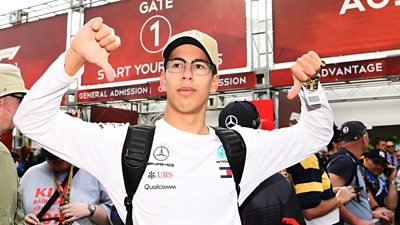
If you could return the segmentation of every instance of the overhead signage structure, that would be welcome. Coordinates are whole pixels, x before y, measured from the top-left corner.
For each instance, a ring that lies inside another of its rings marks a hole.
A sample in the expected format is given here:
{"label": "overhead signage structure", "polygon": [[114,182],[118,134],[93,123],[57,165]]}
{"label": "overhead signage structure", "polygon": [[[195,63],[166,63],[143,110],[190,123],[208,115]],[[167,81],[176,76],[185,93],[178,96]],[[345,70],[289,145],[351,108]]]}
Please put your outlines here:
{"label": "overhead signage structure", "polygon": [[322,58],[330,57],[382,51],[400,49],[400,32],[398,32],[400,25],[400,0],[338,0],[332,1],[310,0],[273,0],[273,15],[274,63],[279,63],[295,61],[299,57],[310,50],[315,50]]}
{"label": "overhead signage structure", "polygon": [[110,62],[117,74],[113,83],[108,82],[103,71],[95,65],[86,65],[85,72],[81,82],[81,86],[96,85],[101,87],[108,86],[117,86],[126,85],[126,81],[144,82],[149,78],[158,78],[163,70],[163,60],[161,54],[163,48],[171,36],[177,33],[188,30],[198,30],[213,36],[219,43],[219,57],[220,71],[229,70],[236,72],[249,71],[247,61],[245,0],[206,0],[198,1],[176,0],[140,0],[127,0],[92,8],[85,9],[85,21],[95,17],[101,16],[106,24],[115,29],[115,33],[121,37],[122,46],[110,55]]}
{"label": "overhead signage structure", "polygon": [[67,14],[63,14],[56,16],[36,21],[22,24],[0,30],[0,63],[5,63],[14,64],[20,68],[25,84],[28,89],[35,83],[51,64],[66,48],[67,26]]}
{"label": "overhead signage structure", "polygon": [[[400,74],[400,57],[395,57],[393,58],[386,58],[370,60],[366,60],[353,62],[340,63],[336,64],[329,64],[319,72],[321,82],[328,82],[343,81],[387,76],[396,75]],[[280,69],[276,70],[270,70],[270,82],[271,86],[288,86],[293,84],[293,81],[290,69]]]}

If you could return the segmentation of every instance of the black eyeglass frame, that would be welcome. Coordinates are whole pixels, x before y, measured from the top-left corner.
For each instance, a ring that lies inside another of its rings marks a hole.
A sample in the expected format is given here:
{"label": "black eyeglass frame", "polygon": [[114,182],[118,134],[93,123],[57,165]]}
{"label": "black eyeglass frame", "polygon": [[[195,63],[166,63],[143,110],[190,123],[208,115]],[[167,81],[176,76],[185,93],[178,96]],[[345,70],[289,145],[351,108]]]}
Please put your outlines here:
{"label": "black eyeglass frame", "polygon": [[[217,74],[217,70],[215,65],[212,63],[208,61],[201,59],[195,59],[190,62],[192,65],[192,63],[197,62],[202,62],[206,63],[213,74],[213,75]],[[167,71],[168,64],[172,61],[175,60],[181,60],[182,62],[189,63],[189,62],[188,62],[182,58],[171,58],[169,59],[164,61],[164,71]]]}

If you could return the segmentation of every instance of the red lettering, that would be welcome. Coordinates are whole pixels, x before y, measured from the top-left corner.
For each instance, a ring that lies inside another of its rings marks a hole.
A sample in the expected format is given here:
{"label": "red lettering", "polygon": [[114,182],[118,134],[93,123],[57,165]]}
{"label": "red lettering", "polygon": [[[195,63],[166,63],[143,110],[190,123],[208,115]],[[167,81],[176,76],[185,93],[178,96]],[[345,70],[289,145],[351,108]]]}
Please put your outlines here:
{"label": "red lettering", "polygon": [[40,196],[41,197],[45,197],[46,196],[45,192],[47,189],[48,188],[40,189],[42,188],[37,188],[35,195],[35,198],[38,198]]}
{"label": "red lettering", "polygon": [[157,173],[157,177],[160,178],[171,178],[173,177],[173,173],[169,171],[158,171]]}

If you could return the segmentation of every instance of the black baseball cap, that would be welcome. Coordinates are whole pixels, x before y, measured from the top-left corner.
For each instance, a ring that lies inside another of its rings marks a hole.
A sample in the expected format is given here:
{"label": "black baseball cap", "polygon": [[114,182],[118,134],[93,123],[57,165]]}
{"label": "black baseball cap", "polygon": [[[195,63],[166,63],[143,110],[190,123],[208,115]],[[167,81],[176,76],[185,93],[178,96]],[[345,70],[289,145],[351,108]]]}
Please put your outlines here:
{"label": "black baseball cap", "polygon": [[341,127],[341,133],[340,137],[341,141],[348,142],[350,142],[355,141],[359,139],[364,135],[367,130],[367,128],[362,122],[358,121],[348,121],[344,123],[343,123]]}
{"label": "black baseball cap", "polygon": [[235,125],[239,125],[243,127],[247,127],[255,129],[259,128],[260,122],[260,117],[257,109],[255,105],[248,101],[234,101],[225,106],[221,111],[219,115],[218,121],[219,123],[219,127],[230,128],[234,127]]}
{"label": "black baseball cap", "polygon": [[59,158],[43,148],[41,148],[40,151],[40,155],[44,158],[50,160],[55,160],[59,159]]}
{"label": "black baseball cap", "polygon": [[366,153],[365,152],[365,157],[370,159],[374,161],[375,162],[383,162],[387,164],[389,164],[386,158],[386,155],[384,151],[374,150],[372,150],[370,151]]}

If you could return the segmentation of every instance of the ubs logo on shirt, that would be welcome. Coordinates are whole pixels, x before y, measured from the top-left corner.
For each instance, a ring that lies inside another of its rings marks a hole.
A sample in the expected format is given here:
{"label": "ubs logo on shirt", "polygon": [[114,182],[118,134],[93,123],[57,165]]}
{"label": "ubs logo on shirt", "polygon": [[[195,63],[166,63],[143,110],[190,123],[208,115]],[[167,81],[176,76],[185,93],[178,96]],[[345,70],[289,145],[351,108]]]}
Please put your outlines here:
{"label": "ubs logo on shirt", "polygon": [[164,179],[168,179],[173,178],[173,172],[171,171],[150,171],[148,174],[148,178],[151,179],[159,178]]}

